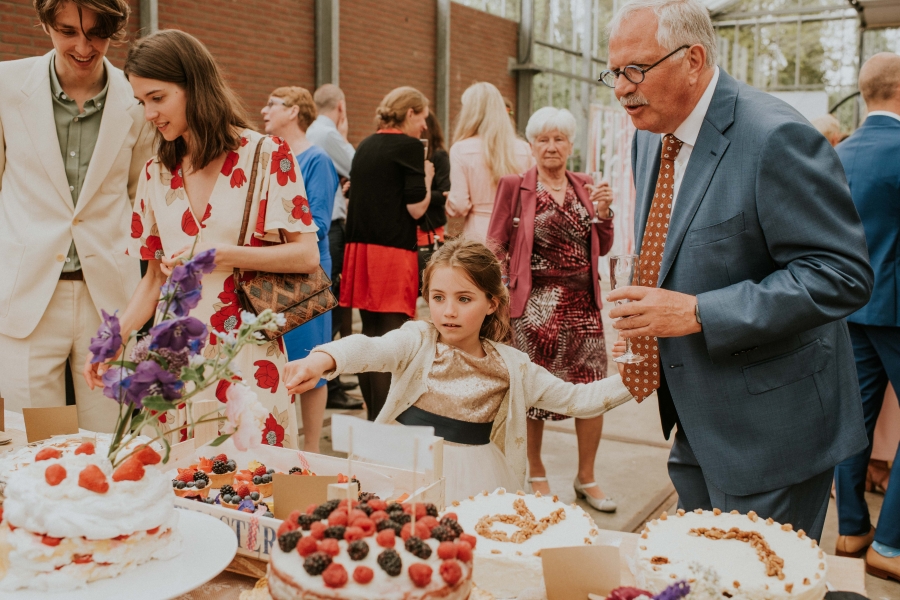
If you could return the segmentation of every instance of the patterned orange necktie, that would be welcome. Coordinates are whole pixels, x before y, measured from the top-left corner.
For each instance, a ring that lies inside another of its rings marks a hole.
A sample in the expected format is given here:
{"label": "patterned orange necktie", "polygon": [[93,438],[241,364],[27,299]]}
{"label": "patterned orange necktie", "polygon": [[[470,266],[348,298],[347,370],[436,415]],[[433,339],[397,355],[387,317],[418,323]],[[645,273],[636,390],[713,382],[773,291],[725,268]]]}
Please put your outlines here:
{"label": "patterned orange necktie", "polygon": [[[669,223],[674,195],[674,161],[684,143],[671,134],[667,134],[663,139],[658,178],[640,249],[639,278],[635,284],[647,287],[657,287],[658,280]],[[657,337],[642,336],[632,339],[633,353],[648,357],[642,364],[625,364],[624,384],[639,403],[660,387],[660,364]]]}

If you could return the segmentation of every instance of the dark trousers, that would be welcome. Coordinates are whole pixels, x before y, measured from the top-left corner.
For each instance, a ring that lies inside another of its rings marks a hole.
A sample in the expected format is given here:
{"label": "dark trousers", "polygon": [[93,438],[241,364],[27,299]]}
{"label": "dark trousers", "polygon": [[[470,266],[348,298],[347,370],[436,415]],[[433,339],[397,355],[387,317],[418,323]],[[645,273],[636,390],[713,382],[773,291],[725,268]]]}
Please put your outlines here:
{"label": "dark trousers", "polygon": [[[896,390],[900,387],[900,328],[861,325],[848,323],[856,364],[865,423],[869,444],[865,450],[845,460],[836,467],[835,482],[840,535],[863,535],[868,533],[871,527],[868,508],[864,495],[865,483],[869,460],[871,456],[875,425],[881,409],[888,382],[893,383]],[[886,493],[878,521],[875,540],[893,548],[900,548],[900,453],[899,447],[891,471],[891,482]]]}
{"label": "dark trousers", "polygon": [[[366,404],[368,420],[374,421],[385,404],[391,384],[391,373],[382,373],[370,372],[358,374],[359,386]],[[362,322],[362,334],[371,337],[379,337],[393,330],[399,329],[410,317],[403,313],[386,313],[374,312],[360,309],[360,314]]]}

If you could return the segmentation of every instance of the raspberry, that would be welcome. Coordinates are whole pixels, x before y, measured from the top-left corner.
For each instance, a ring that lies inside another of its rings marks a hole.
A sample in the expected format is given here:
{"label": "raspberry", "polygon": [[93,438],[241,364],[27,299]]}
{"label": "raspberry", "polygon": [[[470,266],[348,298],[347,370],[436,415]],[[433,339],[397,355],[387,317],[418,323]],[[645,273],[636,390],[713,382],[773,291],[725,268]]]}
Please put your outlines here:
{"label": "raspberry", "polygon": [[346,527],[339,525],[335,526],[327,527],[324,532],[324,538],[331,538],[336,540],[340,540],[344,538]]}
{"label": "raspberry", "polygon": [[310,532],[312,536],[316,539],[320,540],[324,539],[325,535],[326,525],[320,521],[315,521],[310,526]]}
{"label": "raspberry", "polygon": [[368,514],[364,511],[357,508],[350,511],[348,518],[348,525],[353,525],[356,520],[361,519],[368,519]]}
{"label": "raspberry", "polygon": [[180,469],[176,480],[185,482],[185,483],[194,481],[193,472],[189,469]]}
{"label": "raspberry", "polygon": [[389,519],[389,514],[381,510],[377,510],[372,513],[369,517],[373,522],[377,524],[382,521]]}
{"label": "raspberry", "polygon": [[60,450],[52,447],[45,447],[38,452],[35,456],[34,460],[36,462],[49,459],[60,458],[62,454]]}
{"label": "raspberry", "polygon": [[[444,516],[440,521],[440,524],[451,531],[454,537],[459,537],[463,533],[463,529],[456,520],[455,515],[453,517],[449,516],[453,513],[448,513],[450,514]],[[472,544],[474,548],[474,541]]]}
{"label": "raspberry", "polygon": [[430,566],[422,563],[414,563],[408,569],[408,573],[410,578],[417,587],[427,587],[431,582],[433,570]]}
{"label": "raspberry", "polygon": [[471,562],[472,558],[472,547],[468,542],[464,541],[456,541],[457,549],[457,559],[465,563]]}
{"label": "raspberry", "polygon": [[459,535],[459,540],[467,542],[473,550],[476,546],[477,538],[472,535],[463,533]]}
{"label": "raspberry", "polygon": [[104,474],[97,465],[91,464],[82,470],[79,475],[78,486],[100,494],[105,494],[109,489],[109,485]]}
{"label": "raspberry", "polygon": [[244,498],[250,494],[250,490],[248,486],[245,484],[240,486],[237,490],[237,494],[242,498]]}
{"label": "raspberry", "polygon": [[346,526],[348,523],[348,519],[346,511],[338,511],[336,510],[329,515],[327,520],[329,525],[335,526],[339,525],[342,526]]}
{"label": "raspberry", "polygon": [[136,457],[143,465],[154,465],[161,462],[161,457],[154,449],[148,446],[144,446],[132,456]]}
{"label": "raspberry", "polygon": [[336,588],[344,587],[348,580],[348,575],[346,569],[341,565],[337,563],[331,563],[324,571],[322,574],[323,582],[327,587]]}
{"label": "raspberry", "polygon": [[360,565],[355,568],[353,574],[353,580],[360,584],[366,584],[372,581],[374,574],[371,568],[364,566]]}
{"label": "raspberry", "polygon": [[55,486],[62,482],[66,477],[67,473],[64,467],[59,464],[51,464],[45,471],[45,479],[48,484],[52,486]]}
{"label": "raspberry", "polygon": [[402,526],[401,533],[401,537],[406,540],[413,535],[421,539],[428,539],[430,536],[430,530],[423,523],[416,521],[415,534],[412,533],[411,524],[410,522]]}
{"label": "raspberry", "polygon": [[348,554],[353,561],[359,561],[364,559],[369,554],[369,546],[365,541],[359,540],[354,540],[348,546]]}
{"label": "raspberry", "polygon": [[217,455],[212,459],[215,461],[220,461],[224,463],[227,463],[228,459],[226,455],[223,453],[218,455]]}
{"label": "raspberry", "polygon": [[443,580],[450,586],[454,586],[462,577],[462,569],[456,560],[446,560],[440,565],[439,572]]}
{"label": "raspberry", "polygon": [[144,466],[138,458],[134,457],[130,457],[121,464],[113,473],[112,478],[114,482],[125,481],[140,481],[144,475]]}
{"label": "raspberry", "polygon": [[317,547],[319,552],[323,552],[331,556],[337,556],[340,552],[340,548],[337,540],[332,538],[326,538],[320,541],[319,540]]}
{"label": "raspberry", "polygon": [[421,539],[412,535],[405,542],[405,549],[412,554],[426,561],[431,556],[432,552],[431,547]]}
{"label": "raspberry", "polygon": [[295,523],[288,520],[284,520],[278,528],[276,536],[279,537],[285,533],[293,531],[298,529],[298,525]]}
{"label": "raspberry", "polygon": [[315,552],[307,557],[304,561],[303,566],[307,573],[312,576],[320,575],[332,562],[331,556],[321,552]]}
{"label": "raspberry", "polygon": [[377,561],[380,567],[389,575],[393,577],[398,576],[402,571],[402,562],[398,553],[392,548],[385,549],[378,557]]}
{"label": "raspberry", "polygon": [[396,535],[393,529],[385,529],[376,534],[376,543],[380,546],[387,548],[394,548]]}
{"label": "raspberry", "polygon": [[455,521],[458,521],[458,517],[456,513],[452,512],[447,512],[441,520],[442,523],[444,519],[451,519]]}
{"label": "raspberry", "polygon": [[344,535],[344,539],[349,542],[360,540],[365,537],[364,533],[362,529],[358,527],[352,526],[345,529]]}
{"label": "raspberry", "polygon": [[315,538],[311,536],[306,536],[299,540],[296,547],[298,553],[305,558],[318,551],[318,544]]}
{"label": "raspberry", "polygon": [[299,517],[301,513],[299,510],[293,510],[288,516],[286,520],[299,524]]}
{"label": "raspberry", "polygon": [[422,519],[417,518],[417,523],[420,522],[426,526],[430,530],[438,525],[439,523],[437,519],[431,516],[426,516],[421,518]]}
{"label": "raspberry", "polygon": [[370,499],[367,503],[373,510],[378,511],[384,511],[387,507],[387,503],[380,499]]}
{"label": "raspberry", "polygon": [[278,537],[278,542],[279,546],[283,552],[290,552],[296,549],[298,542],[302,537],[302,533],[297,530],[293,530],[284,533]]}
{"label": "raspberry", "polygon": [[309,505],[308,506],[304,512],[308,515],[313,515],[313,514],[318,506],[318,505],[314,503]]}
{"label": "raspberry", "polygon": [[77,455],[82,454],[91,455],[95,454],[95,447],[93,443],[89,442],[84,442],[75,449],[74,454]]}
{"label": "raspberry", "polygon": [[267,468],[263,465],[261,465],[255,469],[253,473],[254,476],[261,476],[267,474]]}
{"label": "raspberry", "polygon": [[457,545],[449,541],[445,541],[440,543],[437,550],[438,557],[444,560],[448,560],[457,558],[458,550]]}
{"label": "raspberry", "polygon": [[359,519],[354,522],[353,526],[362,529],[364,537],[367,537],[375,534],[376,530],[376,526],[374,522],[368,519]]}

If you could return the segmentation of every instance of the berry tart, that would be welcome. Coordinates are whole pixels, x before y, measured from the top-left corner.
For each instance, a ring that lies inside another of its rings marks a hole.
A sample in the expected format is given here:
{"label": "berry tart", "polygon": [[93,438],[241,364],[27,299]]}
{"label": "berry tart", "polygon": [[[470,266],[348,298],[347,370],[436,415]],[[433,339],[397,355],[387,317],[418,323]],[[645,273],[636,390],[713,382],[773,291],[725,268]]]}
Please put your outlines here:
{"label": "berry tart", "polygon": [[[259,491],[254,489],[245,484],[238,484],[236,488],[227,484],[219,489],[218,501],[221,506],[232,509],[244,511],[254,512],[261,502],[262,497]],[[272,503],[266,501],[265,505],[271,511],[273,507]]]}
{"label": "berry tart", "polygon": [[234,483],[234,479],[237,469],[236,462],[230,459],[223,453],[211,458],[201,458],[197,465],[191,465],[192,468],[203,471],[208,475],[210,488],[220,488],[224,485],[230,485]]}
{"label": "berry tart", "polygon": [[308,598],[340,600],[426,599],[461,600],[468,598],[472,590],[472,559],[475,537],[464,533],[452,514],[447,514],[439,522],[434,505],[417,504],[415,531],[411,526],[411,506],[385,502],[369,496],[366,502],[332,500],[320,505],[311,505],[305,513],[293,512],[278,529],[278,549],[273,550],[268,567],[269,592],[274,600],[296,600]]}
{"label": "berry tart", "polygon": [[84,443],[73,449],[64,451],[51,446],[40,448],[31,464],[10,474],[6,487],[6,497],[0,515],[0,595],[22,588],[45,592],[74,590],[98,579],[115,577],[151,559],[169,559],[181,551],[181,536],[175,529],[178,519],[166,477],[155,468],[147,467],[160,463],[160,454],[148,447],[139,450],[114,469],[105,455],[97,454],[93,444]]}
{"label": "berry tart", "polygon": [[251,461],[246,470],[242,470],[235,475],[235,484],[245,484],[254,486],[255,490],[259,492],[262,497],[271,497],[274,489],[273,477],[275,471],[256,461]]}
{"label": "berry tart", "polygon": [[179,467],[177,477],[172,480],[172,487],[175,494],[180,497],[198,497],[202,499],[207,498],[211,488],[208,475],[201,470],[195,470],[191,468],[183,469]]}

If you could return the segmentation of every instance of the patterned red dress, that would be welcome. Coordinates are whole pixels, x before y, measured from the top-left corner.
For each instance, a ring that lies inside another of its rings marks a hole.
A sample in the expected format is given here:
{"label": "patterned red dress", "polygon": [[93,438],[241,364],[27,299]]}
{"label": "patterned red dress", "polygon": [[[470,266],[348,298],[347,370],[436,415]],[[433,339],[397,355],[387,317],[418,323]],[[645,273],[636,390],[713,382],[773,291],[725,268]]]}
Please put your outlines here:
{"label": "patterned red dress", "polygon": [[[574,383],[588,383],[606,377],[607,361],[601,314],[594,301],[591,273],[590,241],[591,227],[589,214],[577,197],[571,183],[567,186],[564,203],[561,207],[555,202],[547,189],[538,181],[537,190],[534,239],[531,261],[532,288],[522,317],[511,319],[515,346],[528,354],[531,360],[561,379]],[[538,420],[564,420],[567,416],[532,408],[527,417]]]}

